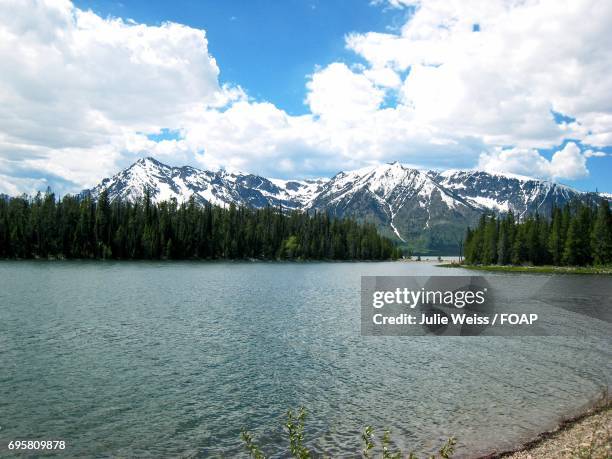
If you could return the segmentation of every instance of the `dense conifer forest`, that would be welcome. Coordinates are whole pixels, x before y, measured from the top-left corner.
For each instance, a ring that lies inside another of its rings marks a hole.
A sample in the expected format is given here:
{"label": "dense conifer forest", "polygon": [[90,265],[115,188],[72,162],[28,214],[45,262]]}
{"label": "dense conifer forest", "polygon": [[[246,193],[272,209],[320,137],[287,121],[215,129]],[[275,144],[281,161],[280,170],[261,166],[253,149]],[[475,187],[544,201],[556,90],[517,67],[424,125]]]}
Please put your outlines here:
{"label": "dense conifer forest", "polygon": [[587,205],[576,202],[569,204],[562,209],[554,208],[551,219],[546,219],[536,214],[519,222],[511,212],[500,218],[483,215],[475,229],[468,229],[465,242],[465,260],[466,264],[503,265],[520,265],[524,264],[543,265],[588,266],[603,266],[612,264],[612,218],[609,203],[602,199],[598,205]]}
{"label": "dense conifer forest", "polygon": [[401,253],[389,239],[381,237],[372,224],[360,224],[350,219],[335,219],[320,213],[287,212],[277,208],[251,209],[231,205],[227,208],[197,205],[193,200],[180,204],[175,201],[154,204],[147,192],[142,200],[133,203],[116,200],[111,202],[104,192],[96,202],[88,197],[67,196],[58,200],[51,191],[34,197],[6,198],[0,199],[0,258],[136,259],[288,259],[378,260],[397,258]]}

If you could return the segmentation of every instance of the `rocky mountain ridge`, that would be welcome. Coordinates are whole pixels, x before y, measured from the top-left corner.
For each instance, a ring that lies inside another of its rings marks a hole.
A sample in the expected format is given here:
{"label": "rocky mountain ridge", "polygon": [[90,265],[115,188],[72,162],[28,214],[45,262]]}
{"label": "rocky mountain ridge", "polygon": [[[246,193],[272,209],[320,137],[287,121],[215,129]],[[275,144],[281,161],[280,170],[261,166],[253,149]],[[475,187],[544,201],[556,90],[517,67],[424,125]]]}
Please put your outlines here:
{"label": "rocky mountain ridge", "polygon": [[133,200],[142,197],[145,189],[149,190],[153,200],[157,202],[174,199],[181,203],[193,197],[200,204],[228,205],[232,203],[257,208],[272,206],[295,210],[311,210],[325,211],[337,217],[351,217],[374,222],[382,233],[409,245],[418,250],[450,251],[456,248],[468,225],[473,225],[483,212],[506,213],[510,210],[520,217],[538,212],[547,216],[554,206],[561,206],[572,200],[594,199],[594,193],[585,193],[556,183],[508,174],[497,174],[474,170],[450,170],[441,172],[411,168],[396,162],[339,173],[330,179],[304,180],[288,180],[270,179],[252,174],[201,170],[190,166],[172,167],[151,158],[142,158],[129,167],[84,193],[96,198],[106,189],[111,199]]}

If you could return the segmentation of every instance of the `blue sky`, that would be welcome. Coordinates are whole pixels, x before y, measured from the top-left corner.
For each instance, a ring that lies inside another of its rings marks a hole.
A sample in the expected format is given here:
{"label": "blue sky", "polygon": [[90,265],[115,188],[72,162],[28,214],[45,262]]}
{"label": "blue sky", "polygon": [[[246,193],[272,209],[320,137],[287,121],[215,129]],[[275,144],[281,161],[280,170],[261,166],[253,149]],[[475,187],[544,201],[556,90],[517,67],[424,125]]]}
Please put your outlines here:
{"label": "blue sky", "polygon": [[52,187],[61,192],[73,192],[93,185],[143,156],[154,156],[166,164],[240,170],[280,178],[326,177],[342,171],[394,160],[424,169],[473,168],[526,175],[568,184],[579,189],[611,192],[612,158],[612,3],[588,0],[572,8],[539,1],[509,5],[503,0],[452,2],[444,0],[382,0],[122,1],[81,0],[48,3],[25,0],[0,7],[0,58],[5,65],[0,78],[0,174],[0,192],[17,193]]}
{"label": "blue sky", "polygon": [[79,0],[74,3],[84,9],[91,9],[102,16],[112,16],[133,19],[138,22],[154,25],[168,20],[205,30],[209,40],[209,50],[219,64],[221,81],[240,84],[253,97],[271,102],[293,115],[309,113],[305,103],[307,75],[313,72],[316,66],[324,66],[337,61],[352,63],[362,61],[356,54],[345,48],[345,35],[350,32],[384,32],[399,28],[409,14],[409,10],[392,8],[382,4],[375,5],[366,0],[290,0],[274,1],[266,0],[222,1],[205,0],[201,1],[139,1],[109,2],[97,0]]}
{"label": "blue sky", "polygon": [[[221,70],[220,81],[239,84],[254,98],[271,102],[291,115],[307,114],[310,110],[305,103],[307,78],[316,68],[340,61],[350,65],[364,61],[358,55],[346,48],[345,38],[348,33],[387,32],[398,31],[415,9],[393,8],[384,3],[350,0],[289,0],[273,2],[267,0],[235,1],[152,1],[136,0],[121,2],[111,2],[96,0],[78,0],[74,3],[82,9],[91,9],[100,15],[134,19],[138,23],[155,24],[171,21],[206,30],[210,51],[217,61]],[[591,168],[589,177],[570,181],[558,180],[583,189],[611,190],[609,182],[612,175],[612,165],[609,158],[592,158],[597,167]],[[552,112],[556,122],[570,122],[576,119],[558,112]],[[558,147],[537,149],[545,158],[550,159]],[[481,25],[475,24],[472,30],[479,31]],[[609,147],[601,151],[612,152]]]}
{"label": "blue sky", "polygon": [[[589,171],[589,176],[585,178],[571,180],[561,179],[557,181],[578,189],[586,191],[595,191],[612,193],[612,147],[604,147],[599,149],[599,151],[606,153],[608,157],[596,157],[590,158]],[[540,153],[547,158],[551,158],[555,149],[539,149]]]}

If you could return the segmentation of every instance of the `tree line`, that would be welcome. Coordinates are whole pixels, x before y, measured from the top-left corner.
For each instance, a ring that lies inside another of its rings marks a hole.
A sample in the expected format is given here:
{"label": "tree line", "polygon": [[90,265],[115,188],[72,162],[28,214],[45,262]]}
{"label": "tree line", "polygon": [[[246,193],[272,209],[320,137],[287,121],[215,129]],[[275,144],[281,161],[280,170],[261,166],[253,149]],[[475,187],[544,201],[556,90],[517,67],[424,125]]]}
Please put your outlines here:
{"label": "tree line", "polygon": [[550,219],[546,219],[536,214],[520,221],[510,212],[504,216],[497,218],[493,215],[482,215],[476,228],[467,230],[465,241],[465,260],[466,264],[503,265],[515,264],[586,266],[595,265],[599,266],[612,264],[612,219],[609,202],[602,198],[597,205],[574,202],[568,204],[562,208],[554,208]]}
{"label": "tree line", "polygon": [[51,191],[31,197],[0,199],[0,258],[129,259],[288,259],[377,260],[397,258],[401,253],[391,240],[380,236],[373,224],[360,224],[351,219],[335,219],[324,213],[288,212],[278,208],[253,209],[231,205],[226,208],[210,205],[200,205],[193,199],[180,204],[175,201],[154,203],[149,193],[135,202],[110,200],[105,191],[96,200],[86,196],[66,196],[58,200]]}

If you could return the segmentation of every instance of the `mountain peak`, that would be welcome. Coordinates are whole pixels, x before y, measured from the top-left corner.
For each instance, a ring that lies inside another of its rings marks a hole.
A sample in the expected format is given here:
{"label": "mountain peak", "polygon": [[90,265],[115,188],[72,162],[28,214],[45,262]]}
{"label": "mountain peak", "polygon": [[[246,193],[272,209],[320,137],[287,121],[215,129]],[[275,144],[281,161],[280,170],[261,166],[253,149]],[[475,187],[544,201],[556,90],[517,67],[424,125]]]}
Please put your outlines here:
{"label": "mountain peak", "polygon": [[323,184],[319,182],[305,183],[299,182],[284,182],[274,183],[270,180],[260,176],[221,169],[216,172],[198,169],[191,166],[175,167],[169,166],[150,156],[140,158],[127,168],[110,178],[106,178],[94,188],[83,192],[97,199],[102,190],[107,190],[110,199],[134,200],[141,199],[147,189],[155,203],[174,199],[179,203],[187,201],[193,197],[198,203],[226,206],[232,203],[257,208],[269,206],[288,209],[303,208]]}
{"label": "mountain peak", "polygon": [[371,221],[385,234],[406,242],[433,244],[451,247],[462,237],[466,226],[474,224],[483,212],[505,213],[511,210],[520,217],[536,212],[547,216],[553,207],[559,207],[571,200],[580,199],[586,195],[570,188],[533,179],[472,170],[437,172],[422,170],[403,165],[398,161],[370,165],[360,169],[339,173],[329,180],[280,180],[226,170],[208,171],[189,166],[171,167],[150,156],[141,158],[129,167],[110,178],[106,179],[93,189],[83,191],[95,198],[106,189],[110,199],[136,200],[142,197],[146,189],[155,202],[174,200],[181,203],[193,197],[197,203],[224,206],[232,204],[255,208],[267,207],[304,210],[315,209],[340,217],[347,216],[364,221]]}
{"label": "mountain peak", "polygon": [[164,167],[168,168],[170,166],[166,166],[168,165],[162,163],[155,158],[151,156],[147,156],[149,157],[143,157],[139,159],[134,163],[133,162],[132,166],[137,165],[143,165],[141,166],[151,165],[157,167]]}

